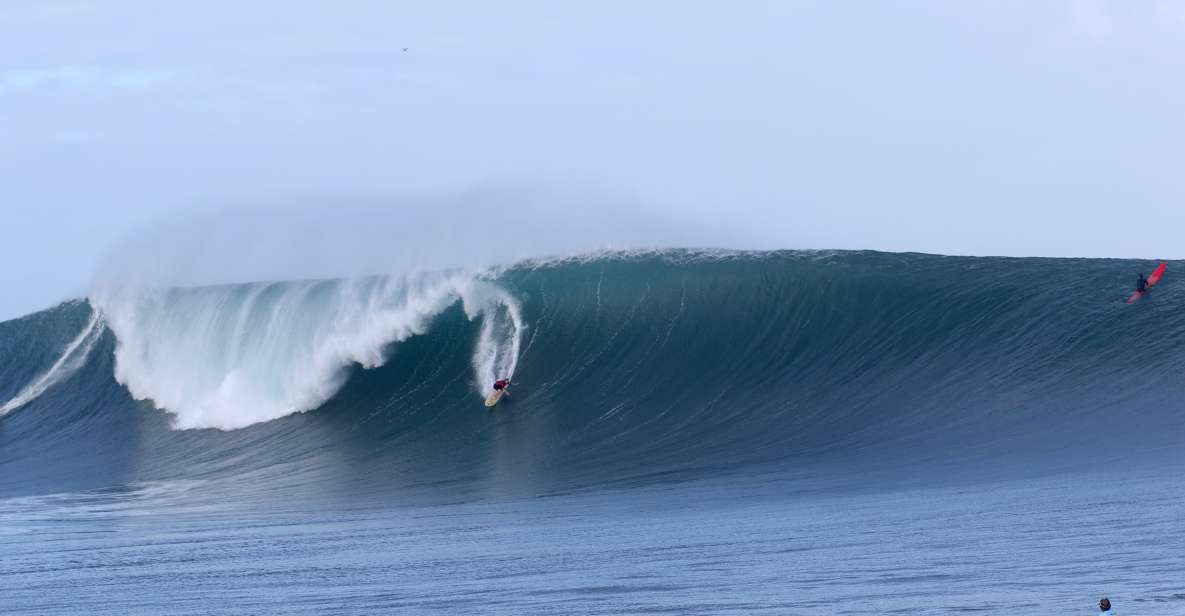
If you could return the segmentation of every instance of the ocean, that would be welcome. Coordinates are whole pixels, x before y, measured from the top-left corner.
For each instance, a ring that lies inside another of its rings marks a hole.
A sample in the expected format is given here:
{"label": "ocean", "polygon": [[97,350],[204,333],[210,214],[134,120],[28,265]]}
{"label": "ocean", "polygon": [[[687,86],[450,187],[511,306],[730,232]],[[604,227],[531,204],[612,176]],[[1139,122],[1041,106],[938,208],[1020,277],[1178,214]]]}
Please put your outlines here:
{"label": "ocean", "polygon": [[[0,610],[6,614],[810,614],[1095,613],[1099,597],[1109,596],[1118,614],[1185,614],[1185,483],[1185,301],[1173,271],[1141,302],[1126,304],[1137,271],[1151,271],[1154,261],[982,258],[867,252],[760,252],[664,250],[529,261],[487,270],[175,288],[112,288],[0,325]],[[511,395],[491,410],[481,404],[494,378],[512,377]]]}

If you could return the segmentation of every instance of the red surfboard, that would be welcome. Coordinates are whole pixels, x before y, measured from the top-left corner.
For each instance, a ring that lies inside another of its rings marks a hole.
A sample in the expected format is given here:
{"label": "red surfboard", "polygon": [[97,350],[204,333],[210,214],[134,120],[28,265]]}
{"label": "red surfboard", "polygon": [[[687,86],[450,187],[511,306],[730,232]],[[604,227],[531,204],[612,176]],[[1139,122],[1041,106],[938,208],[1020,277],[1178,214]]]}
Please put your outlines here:
{"label": "red surfboard", "polygon": [[[1147,280],[1147,288],[1149,289],[1159,282],[1166,269],[1166,265],[1163,261],[1154,271],[1152,275]],[[1134,292],[1127,301],[1128,305],[1134,303],[1144,295],[1144,292]]]}

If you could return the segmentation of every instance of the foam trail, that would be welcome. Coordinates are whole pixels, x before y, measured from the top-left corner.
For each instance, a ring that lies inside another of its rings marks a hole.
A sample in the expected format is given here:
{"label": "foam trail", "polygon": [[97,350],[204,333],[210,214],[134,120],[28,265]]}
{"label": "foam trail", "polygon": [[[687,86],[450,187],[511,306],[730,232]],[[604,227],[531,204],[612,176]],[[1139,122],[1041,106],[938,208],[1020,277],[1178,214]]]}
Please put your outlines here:
{"label": "foam trail", "polygon": [[514,372],[523,328],[518,304],[507,292],[473,274],[449,272],[412,276],[235,285],[179,289],[110,289],[96,292],[92,300],[100,306],[116,338],[116,379],[138,399],[149,400],[173,415],[174,428],[235,429],[314,409],[330,399],[345,383],[351,365],[375,368],[385,363],[389,345],[426,332],[435,316],[460,301],[468,318],[484,317],[473,360],[474,378],[484,382],[489,374]]}
{"label": "foam trail", "polygon": [[73,375],[77,370],[83,366],[104,330],[104,322],[100,311],[94,310],[90,319],[84,328],[65,348],[62,354],[52,366],[24,388],[14,397],[0,407],[0,416],[27,404],[38,397],[50,388]]}
{"label": "foam trail", "polygon": [[[519,304],[505,291],[490,284],[476,288],[481,296],[466,298],[466,310],[471,319],[480,313],[485,315],[472,361],[478,392],[485,396],[494,381],[501,378],[512,379],[520,355],[522,335],[525,328]],[[478,311],[472,310],[475,303]]]}

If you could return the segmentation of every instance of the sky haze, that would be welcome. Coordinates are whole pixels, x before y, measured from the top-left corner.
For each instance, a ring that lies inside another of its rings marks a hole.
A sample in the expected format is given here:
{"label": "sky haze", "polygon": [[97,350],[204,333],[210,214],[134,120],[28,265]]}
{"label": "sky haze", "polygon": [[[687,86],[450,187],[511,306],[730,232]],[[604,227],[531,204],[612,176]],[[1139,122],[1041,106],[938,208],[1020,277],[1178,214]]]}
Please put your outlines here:
{"label": "sky haze", "polygon": [[[150,2],[143,0],[9,0],[0,5],[0,199],[4,215],[0,260],[0,318],[15,317],[88,292],[99,264],[128,240],[193,211],[226,211],[228,205],[318,196],[326,209],[359,196],[398,208],[416,195],[482,194],[472,188],[506,181],[611,195],[648,210],[647,217],[732,229],[720,241],[736,248],[840,248],[992,255],[1183,257],[1185,176],[1180,172],[1185,102],[1185,3],[1087,0],[1035,2],[474,2]],[[551,204],[560,220],[570,208],[597,208],[582,198]],[[417,233],[391,222],[391,238]]]}

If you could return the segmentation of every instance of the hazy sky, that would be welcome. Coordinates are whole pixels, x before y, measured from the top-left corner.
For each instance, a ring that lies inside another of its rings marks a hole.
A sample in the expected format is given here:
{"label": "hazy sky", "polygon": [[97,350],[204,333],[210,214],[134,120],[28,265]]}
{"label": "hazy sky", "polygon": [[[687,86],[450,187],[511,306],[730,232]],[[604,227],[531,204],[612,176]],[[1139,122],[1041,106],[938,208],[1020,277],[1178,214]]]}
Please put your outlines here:
{"label": "hazy sky", "polygon": [[[1185,1],[690,2],[686,1],[511,2],[38,0],[1,0],[0,5],[0,289],[0,318],[16,316],[87,291],[98,260],[154,220],[175,211],[314,195],[329,207],[337,195],[399,200],[498,181],[583,186],[651,207],[662,216],[750,227],[753,235],[727,236],[726,243],[793,248],[868,248],[968,254],[1185,257],[1185,175],[1182,171],[1185,108]],[[555,210],[591,207],[559,201]],[[502,233],[514,241],[513,218]]]}

